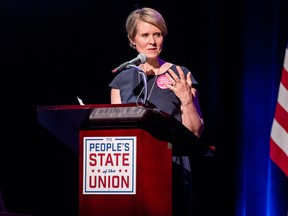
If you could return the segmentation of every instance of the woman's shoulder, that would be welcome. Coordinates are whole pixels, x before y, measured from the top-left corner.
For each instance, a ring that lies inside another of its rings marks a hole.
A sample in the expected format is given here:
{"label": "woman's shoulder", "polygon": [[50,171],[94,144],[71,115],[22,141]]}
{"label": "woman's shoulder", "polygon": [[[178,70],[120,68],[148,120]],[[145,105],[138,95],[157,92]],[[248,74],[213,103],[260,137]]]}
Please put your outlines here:
{"label": "woman's shoulder", "polygon": [[136,68],[127,68],[121,71],[116,74],[115,73],[115,77],[122,77],[120,78],[130,76],[136,74],[138,73],[136,72],[138,72]]}
{"label": "woman's shoulder", "polygon": [[190,70],[186,67],[181,65],[173,64],[175,63],[165,62],[166,65],[165,66],[167,72],[169,68],[170,69],[171,69],[177,73],[177,71],[176,66],[180,66],[184,73],[185,74],[187,74],[189,71]]}
{"label": "woman's shoulder", "polygon": [[[169,65],[170,65],[168,69],[167,68],[167,72],[169,68],[170,69],[172,70],[177,74],[178,74],[178,70],[177,72],[176,66],[180,66],[184,74],[187,75],[190,70],[189,71],[188,67],[180,65],[172,64],[174,63],[169,63]],[[195,79],[192,73],[191,75],[193,85],[194,84],[198,84],[198,83]]]}
{"label": "woman's shoulder", "polygon": [[114,86],[112,87],[123,85],[125,83],[131,83],[133,79],[134,80],[138,78],[138,71],[136,69],[132,68],[128,68],[121,71],[116,74],[114,74],[114,76],[109,86]]}

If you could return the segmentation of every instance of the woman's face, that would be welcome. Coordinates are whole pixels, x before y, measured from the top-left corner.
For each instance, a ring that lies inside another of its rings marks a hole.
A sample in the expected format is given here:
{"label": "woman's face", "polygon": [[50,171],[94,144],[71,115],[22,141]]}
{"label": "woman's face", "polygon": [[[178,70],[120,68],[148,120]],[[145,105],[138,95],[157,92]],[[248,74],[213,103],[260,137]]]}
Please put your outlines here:
{"label": "woman's face", "polygon": [[134,39],[130,41],[136,46],[136,50],[140,53],[145,53],[146,57],[151,59],[156,58],[159,56],[162,50],[163,44],[163,36],[161,30],[155,26],[145,22],[141,21],[138,24],[137,29],[137,33]]}

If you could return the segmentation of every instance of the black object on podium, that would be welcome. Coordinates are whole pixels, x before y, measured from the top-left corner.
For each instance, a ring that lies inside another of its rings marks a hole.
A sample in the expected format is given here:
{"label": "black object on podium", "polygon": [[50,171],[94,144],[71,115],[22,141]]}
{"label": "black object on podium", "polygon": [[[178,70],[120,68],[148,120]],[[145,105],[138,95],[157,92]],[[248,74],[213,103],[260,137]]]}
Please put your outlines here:
{"label": "black object on podium", "polygon": [[122,128],[133,128],[138,127],[144,129],[157,139],[170,142],[173,146],[173,155],[185,155],[198,154],[205,148],[198,137],[197,137],[179,122],[179,121],[167,114],[154,108],[141,104],[121,104],[77,105],[49,106],[38,106],[38,122],[55,136],[72,149],[73,151],[78,152],[79,144],[79,130],[84,129]]}

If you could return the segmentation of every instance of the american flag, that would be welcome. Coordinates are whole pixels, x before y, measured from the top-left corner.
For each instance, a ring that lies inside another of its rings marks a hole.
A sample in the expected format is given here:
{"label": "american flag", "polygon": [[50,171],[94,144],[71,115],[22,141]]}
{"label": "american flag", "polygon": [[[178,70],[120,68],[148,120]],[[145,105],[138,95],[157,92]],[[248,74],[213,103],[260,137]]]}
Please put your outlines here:
{"label": "american flag", "polygon": [[288,178],[288,43],[287,43],[284,61],[282,72],[281,80],[278,93],[278,97],[275,111],[275,115],[273,121],[270,137],[270,158],[285,174]]}

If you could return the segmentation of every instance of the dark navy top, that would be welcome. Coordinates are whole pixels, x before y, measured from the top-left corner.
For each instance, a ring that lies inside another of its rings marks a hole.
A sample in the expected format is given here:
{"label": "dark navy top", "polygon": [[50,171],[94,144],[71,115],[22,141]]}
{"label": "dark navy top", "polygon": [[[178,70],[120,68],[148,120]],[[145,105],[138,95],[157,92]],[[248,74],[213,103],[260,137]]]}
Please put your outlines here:
{"label": "dark navy top", "polygon": [[[173,184],[172,188],[173,200],[173,215],[181,215],[185,216],[191,215],[193,199],[192,192],[193,192],[192,183],[192,177],[189,156],[172,156],[173,166],[173,178],[172,182]],[[147,99],[146,104],[153,106],[157,109],[167,113],[174,117],[182,123],[180,107],[181,103],[172,90],[165,87],[164,83],[169,81],[164,74],[169,73],[168,70],[166,72],[156,76],[155,75],[147,76]],[[121,103],[132,103],[143,102],[144,96],[143,90],[144,88],[144,84],[143,79],[138,70],[135,67],[126,69],[119,73],[115,77],[109,85],[109,86],[120,90]],[[170,68],[179,76],[176,66],[172,64]],[[187,68],[182,66],[181,68],[186,76],[189,71]],[[197,83],[192,75],[192,84],[197,84]]]}
{"label": "dark navy top", "polygon": [[[164,83],[170,80],[165,77],[165,73],[169,73],[168,70],[166,72],[156,76],[152,75],[147,76],[147,99],[146,104],[150,105],[174,117],[181,122],[181,117],[180,108],[181,102],[176,96],[173,91],[165,87]],[[124,70],[116,75],[116,76],[109,85],[109,86],[113,88],[120,89],[120,95],[122,103],[130,103],[143,102],[144,96],[144,85],[142,77],[136,68],[131,68]],[[172,64],[170,68],[179,76],[179,74],[176,68],[176,65]],[[190,70],[185,67],[181,66],[182,69],[185,75],[185,77]],[[192,82],[194,84],[198,84],[192,75],[191,74]]]}

